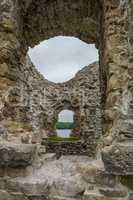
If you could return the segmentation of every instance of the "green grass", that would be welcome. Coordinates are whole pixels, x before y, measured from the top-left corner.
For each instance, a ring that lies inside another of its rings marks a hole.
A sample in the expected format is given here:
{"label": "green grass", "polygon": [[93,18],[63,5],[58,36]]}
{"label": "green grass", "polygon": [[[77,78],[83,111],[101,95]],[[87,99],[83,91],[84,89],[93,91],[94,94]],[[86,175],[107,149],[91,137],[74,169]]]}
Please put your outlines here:
{"label": "green grass", "polygon": [[47,141],[56,142],[64,141],[69,142],[75,142],[80,140],[80,138],[78,137],[72,137],[66,138],[55,136],[49,136],[47,139]]}

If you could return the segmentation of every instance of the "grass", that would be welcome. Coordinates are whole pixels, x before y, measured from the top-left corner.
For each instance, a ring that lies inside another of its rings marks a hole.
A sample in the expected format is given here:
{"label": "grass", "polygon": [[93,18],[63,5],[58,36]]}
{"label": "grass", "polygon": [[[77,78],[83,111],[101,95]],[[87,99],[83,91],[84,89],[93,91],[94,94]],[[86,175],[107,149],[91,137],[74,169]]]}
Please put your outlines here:
{"label": "grass", "polygon": [[49,136],[47,139],[47,141],[56,142],[64,141],[67,142],[75,142],[80,140],[80,138],[78,137],[71,137],[67,138],[56,136]]}

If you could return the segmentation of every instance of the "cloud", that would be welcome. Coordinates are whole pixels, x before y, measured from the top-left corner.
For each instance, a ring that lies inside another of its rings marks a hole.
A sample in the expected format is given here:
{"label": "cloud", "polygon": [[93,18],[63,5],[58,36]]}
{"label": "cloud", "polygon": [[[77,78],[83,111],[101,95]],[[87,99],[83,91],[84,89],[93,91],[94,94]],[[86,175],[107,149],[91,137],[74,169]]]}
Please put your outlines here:
{"label": "cloud", "polygon": [[64,122],[73,122],[73,117],[74,113],[72,111],[64,110],[61,112],[60,111],[59,118],[58,117],[59,121]]}
{"label": "cloud", "polygon": [[98,52],[94,45],[93,44],[89,45],[86,43],[76,38],[59,36],[59,37],[52,38],[48,40],[42,42],[38,45],[32,49],[30,47],[29,52],[29,54],[32,61],[37,68],[44,76],[46,78],[51,81],[56,82],[62,82],[66,81],[70,79],[81,69],[85,66],[97,60],[98,60]]}

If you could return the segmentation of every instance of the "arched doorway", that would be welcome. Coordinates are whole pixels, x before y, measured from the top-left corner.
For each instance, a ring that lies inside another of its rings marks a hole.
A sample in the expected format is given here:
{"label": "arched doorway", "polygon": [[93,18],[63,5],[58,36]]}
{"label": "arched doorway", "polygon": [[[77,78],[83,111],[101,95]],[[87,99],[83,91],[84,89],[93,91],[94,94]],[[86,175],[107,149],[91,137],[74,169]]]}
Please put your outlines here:
{"label": "arched doorway", "polygon": [[70,137],[72,133],[72,129],[75,127],[74,120],[74,112],[69,110],[65,110],[61,111],[58,115],[58,120],[56,124],[56,128],[57,136],[62,137],[66,137],[64,138],[68,137],[68,138]]}

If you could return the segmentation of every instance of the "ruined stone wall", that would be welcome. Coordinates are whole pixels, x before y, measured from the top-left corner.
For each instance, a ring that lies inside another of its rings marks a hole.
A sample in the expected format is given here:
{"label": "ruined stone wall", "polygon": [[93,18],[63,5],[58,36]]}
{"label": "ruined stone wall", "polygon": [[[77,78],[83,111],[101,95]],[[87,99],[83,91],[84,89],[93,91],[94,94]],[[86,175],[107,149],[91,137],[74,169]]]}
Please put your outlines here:
{"label": "ruined stone wall", "polygon": [[30,4],[24,17],[24,35],[29,46],[33,46],[39,42],[45,39],[60,35],[70,36],[74,36],[91,43],[98,42],[98,22],[99,16],[98,1],[96,0],[85,0],[84,3],[80,0],[74,1],[76,0],[68,1],[61,1],[57,0],[55,1],[49,0],[51,1],[39,0],[37,1],[33,0],[31,4]]}
{"label": "ruined stone wall", "polygon": [[[133,123],[132,118],[132,82],[132,66],[131,62],[132,52],[132,45],[131,43],[132,39],[131,32],[132,26],[131,13],[132,5],[131,1],[104,1],[103,7],[104,9],[104,14],[103,25],[105,30],[104,35],[104,50],[103,57],[105,65],[103,65],[107,80],[106,86],[106,90],[105,113],[105,123],[104,128],[107,138],[103,141],[110,147],[106,147],[103,152],[103,159],[105,164],[106,170],[112,173],[117,174],[123,174],[121,175],[132,173],[132,161],[131,163],[132,157],[132,126]],[[112,167],[112,171],[110,170]]]}
{"label": "ruined stone wall", "polygon": [[[48,132],[53,131],[55,122],[57,119],[57,110],[65,108],[61,105],[55,105],[55,107],[61,107],[59,108],[53,108],[49,107],[54,101],[58,104],[55,98],[51,93],[48,98],[49,104],[48,107],[51,114],[50,118],[43,105],[37,113],[38,107],[38,101],[47,101],[47,96],[45,99],[42,93],[38,94],[37,93],[39,86],[44,84],[46,92],[50,86],[50,90],[57,91],[57,97],[60,93],[57,85],[50,84],[45,80],[43,84],[43,77],[35,72],[37,70],[29,69],[26,57],[27,51],[29,46],[33,46],[42,40],[58,34],[76,36],[86,41],[98,43],[98,33],[97,28],[98,20],[98,4],[94,1],[87,2],[84,6],[81,1],[66,2],[54,1],[20,1],[21,0],[14,1],[11,0],[7,1],[1,1],[0,7],[2,12],[0,18],[1,28],[0,32],[1,36],[1,42],[0,46],[1,52],[0,59],[1,63],[0,67],[1,71],[0,73],[1,79],[0,78],[1,86],[1,104],[0,119],[1,123],[9,132],[9,134],[16,136],[25,132],[33,132],[33,126],[38,128],[38,132],[35,127],[38,136],[44,126],[48,126]],[[79,116],[79,106],[78,109],[73,108],[77,116]],[[66,85],[62,86],[62,91],[65,87],[69,87]],[[70,99],[68,105],[71,110]],[[33,96],[30,100],[27,96]],[[77,117],[77,122],[81,118]],[[53,109],[55,109],[55,113],[53,114]],[[32,101],[34,102],[31,109]],[[37,116],[41,116],[37,120]],[[65,92],[64,90],[62,96]],[[39,80],[36,78],[39,77]]]}
{"label": "ruined stone wall", "polygon": [[128,53],[129,55],[128,34],[128,1],[105,1],[103,5],[104,5],[104,23],[103,23],[105,31],[104,34],[104,52],[103,59],[106,66],[103,66],[106,74],[107,83],[106,94],[106,103],[105,111],[106,115],[105,117],[107,122],[106,133],[109,134],[114,134],[115,136],[119,135],[122,130],[122,126],[125,126],[126,121],[128,117],[128,106],[129,102],[128,95],[128,85],[129,77],[128,72],[129,60]]}
{"label": "ruined stone wall", "polygon": [[92,152],[87,149],[85,144],[83,143],[85,142],[77,141],[73,141],[75,142],[70,141],[68,142],[62,141],[52,142],[54,141],[43,140],[42,145],[44,145],[46,149],[46,152],[49,153],[55,153],[57,158],[57,159],[61,157],[62,155],[69,156],[67,155],[71,155],[75,156],[73,155],[86,156],[84,155],[92,157]]}
{"label": "ruined stone wall", "polygon": [[[103,117],[103,122],[102,126],[104,138],[102,138],[102,146],[106,146],[102,152],[102,158],[104,162],[106,173],[110,174],[118,178],[124,179],[123,183],[128,187],[128,195],[126,199],[132,199],[132,185],[130,181],[132,179],[133,169],[132,163],[133,155],[132,129],[133,125],[132,116],[132,107],[133,102],[132,81],[133,77],[132,70],[132,52],[133,46],[132,31],[133,27],[132,22],[132,8],[133,10],[132,0],[124,0],[70,1],[48,1],[38,1],[2,0],[0,3],[0,90],[0,119],[1,123],[9,132],[14,137],[27,132],[32,133],[34,129],[37,136],[42,135],[41,131],[47,124],[46,132],[51,132],[54,128],[54,123],[56,119],[57,112],[53,114],[53,110],[57,111],[65,105],[70,108],[70,99],[67,97],[68,103],[64,102],[58,109],[56,104],[59,91],[63,90],[62,94],[67,96],[63,86],[51,84],[42,78],[30,64],[27,64],[26,55],[29,46],[33,46],[40,41],[57,34],[75,36],[88,42],[95,42],[99,48],[100,52],[100,69]],[[89,141],[89,133],[86,125],[90,119],[91,113],[93,121],[92,126],[95,127],[95,118],[93,114],[93,109],[89,115],[84,114],[86,107],[82,109],[81,118],[86,120],[82,127],[85,140]],[[44,107],[38,103],[44,96],[42,90],[39,95],[37,92],[43,83],[46,89],[52,91],[52,94],[48,92],[44,99],[49,104],[42,104],[49,107]],[[94,136],[92,144],[96,141],[98,131],[96,134],[90,134]],[[71,81],[65,84],[65,88],[71,87]],[[51,110],[51,115],[44,115],[47,110]],[[80,93],[82,86],[76,90]],[[55,105],[52,110],[49,105]],[[89,102],[89,96],[87,96],[87,102]],[[82,118],[82,112],[85,117]],[[29,95],[33,97],[29,99]],[[44,121],[48,122],[44,125]],[[115,199],[119,199],[118,195]],[[31,99],[33,102],[31,106]],[[105,199],[100,196],[99,198]]]}
{"label": "ruined stone wall", "polygon": [[58,119],[58,115],[62,110],[67,109],[72,110],[75,115],[75,128],[73,131],[73,135],[79,136],[88,150],[94,156],[96,152],[97,143],[101,135],[101,112],[100,101],[99,70],[99,66],[95,63],[84,68],[76,74],[76,76],[68,82],[56,84],[48,81],[40,74],[30,62],[29,58],[27,58],[27,62],[24,63],[22,72],[19,72],[19,78],[16,82],[16,85],[10,89],[7,100],[5,98],[5,105],[2,109],[2,117],[1,124],[5,127],[8,132],[8,140],[21,141],[22,137],[30,136],[34,142],[36,141],[40,141],[42,137],[56,134],[56,123]]}
{"label": "ruined stone wall", "polygon": [[[132,122],[132,118],[129,113],[132,113],[132,94],[131,87],[132,73],[129,73],[129,65],[130,67],[130,72],[132,68],[132,2],[127,0],[123,1],[122,0],[116,1],[115,0],[107,1],[102,0],[100,1],[89,1],[85,2],[79,1],[64,2],[60,3],[57,1],[18,1],[6,1],[2,0],[0,6],[1,10],[0,25],[1,23],[0,35],[1,40],[0,45],[1,53],[0,57],[1,79],[1,122],[5,119],[4,124],[9,123],[14,126],[14,130],[16,130],[16,124],[13,113],[11,114],[13,109],[8,109],[11,107],[9,98],[6,99],[6,104],[4,98],[9,96],[10,89],[18,84],[18,80],[22,75],[26,59],[25,57],[27,52],[28,46],[33,46],[42,40],[57,34],[76,36],[88,42],[95,42],[100,48],[100,70],[102,74],[101,79],[101,86],[104,114],[103,133],[109,136],[109,144],[113,141],[128,137],[132,138],[130,129]],[[8,118],[9,114],[6,112],[9,112],[12,117]],[[25,127],[25,123],[21,125]],[[130,63],[129,60],[129,54],[130,56]]]}
{"label": "ruined stone wall", "polygon": [[[129,65],[129,50],[131,50],[131,46],[128,42],[132,43],[131,35],[132,25],[131,21],[132,17],[131,11],[132,7],[132,2],[130,1],[88,1],[83,4],[82,1],[75,1],[59,3],[58,1],[53,2],[51,1],[21,1],[1,1],[1,47],[1,102],[3,101],[3,97],[8,96],[7,91],[14,85],[16,85],[16,79],[21,76],[20,71],[23,71],[23,65],[28,46],[33,46],[40,41],[56,34],[61,34],[77,36],[82,39],[88,42],[95,42],[99,44],[100,52],[100,64],[101,72],[103,72],[102,80],[104,79],[101,91],[104,90],[103,97],[105,108],[105,123],[103,128],[103,132],[112,137],[119,136],[119,132],[124,132],[119,129],[125,129],[121,126],[127,126],[126,120],[123,121],[123,115],[127,120],[127,114],[129,117],[129,112],[126,113],[129,107],[129,98],[125,98],[130,95],[128,88],[129,79],[127,66]],[[63,7],[65,9],[62,14]],[[3,102],[0,106],[3,107]],[[70,24],[70,18],[72,19]]]}

